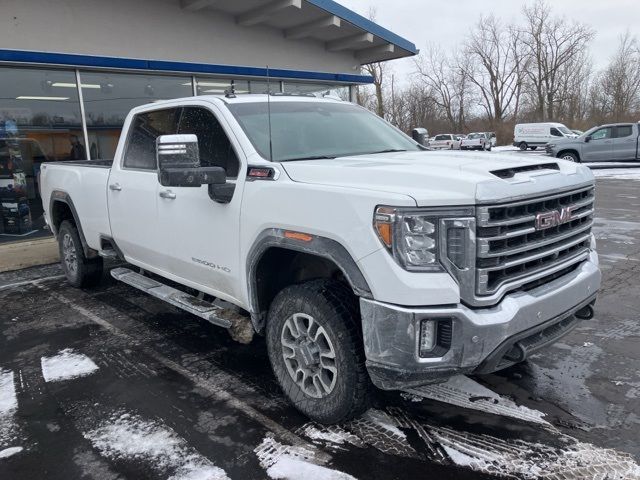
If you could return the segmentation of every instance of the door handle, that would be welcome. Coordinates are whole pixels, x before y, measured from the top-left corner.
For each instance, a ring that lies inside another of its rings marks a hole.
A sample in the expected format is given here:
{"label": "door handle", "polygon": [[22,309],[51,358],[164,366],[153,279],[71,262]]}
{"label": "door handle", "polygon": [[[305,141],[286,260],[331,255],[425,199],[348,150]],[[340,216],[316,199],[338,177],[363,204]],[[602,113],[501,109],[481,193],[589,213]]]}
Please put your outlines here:
{"label": "door handle", "polygon": [[119,183],[109,184],[109,189],[113,191],[120,191],[122,190],[122,186]]}
{"label": "door handle", "polygon": [[176,198],[176,194],[169,190],[165,190],[167,191],[161,191],[159,194],[160,197],[166,199],[171,199],[171,200]]}

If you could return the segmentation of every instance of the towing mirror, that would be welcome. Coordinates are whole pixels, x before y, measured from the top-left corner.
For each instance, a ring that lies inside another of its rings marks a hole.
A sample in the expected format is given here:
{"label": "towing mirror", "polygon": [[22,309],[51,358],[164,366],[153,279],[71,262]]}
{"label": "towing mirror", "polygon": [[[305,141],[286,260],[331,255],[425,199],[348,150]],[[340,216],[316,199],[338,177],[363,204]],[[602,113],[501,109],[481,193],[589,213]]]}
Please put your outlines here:
{"label": "towing mirror", "polygon": [[196,135],[188,134],[184,135],[163,135],[158,137],[156,141],[156,156],[159,169],[158,174],[160,185],[171,187],[199,187],[203,185],[224,184],[226,180],[226,171],[220,167],[200,167],[198,140]]}

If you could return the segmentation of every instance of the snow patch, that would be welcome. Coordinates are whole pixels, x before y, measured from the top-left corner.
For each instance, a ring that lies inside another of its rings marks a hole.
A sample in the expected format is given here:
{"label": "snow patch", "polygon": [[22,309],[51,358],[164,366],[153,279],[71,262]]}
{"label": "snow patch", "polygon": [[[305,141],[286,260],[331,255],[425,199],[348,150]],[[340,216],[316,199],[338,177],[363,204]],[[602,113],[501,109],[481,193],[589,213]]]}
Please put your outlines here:
{"label": "snow patch", "polygon": [[640,467],[636,464],[631,455],[597,447],[577,441],[569,436],[562,437],[569,445],[562,447],[554,447],[518,440],[505,440],[490,436],[455,431],[447,428],[434,428],[432,431],[452,462],[458,465],[489,474],[527,479],[537,479],[544,473],[544,479],[576,479],[591,478],[640,479]]}
{"label": "snow patch", "polygon": [[12,456],[23,451],[23,447],[11,447],[0,451],[0,458],[7,458]]}
{"label": "snow patch", "polygon": [[619,168],[615,169],[597,169],[591,170],[596,178],[602,178],[623,179],[640,181],[640,168]]}
{"label": "snow patch", "polygon": [[505,398],[480,384],[468,377],[460,375],[453,377],[445,383],[425,386],[406,390],[411,394],[430,399],[492,414],[505,416],[530,422],[551,426],[544,418],[545,413],[523,406],[519,406],[509,399]]}
{"label": "snow patch", "polygon": [[269,467],[266,471],[270,478],[274,479],[291,480],[306,480],[310,479],[319,480],[354,480],[356,479],[352,476],[342,472],[315,465],[301,460],[284,455],[277,460],[273,465]]}
{"label": "snow patch", "polygon": [[0,416],[7,415],[13,412],[18,406],[15,388],[13,371],[4,370],[0,367]]}
{"label": "snow patch", "polygon": [[99,368],[90,358],[83,354],[75,353],[69,348],[61,351],[56,355],[51,357],[41,357],[42,374],[46,382],[59,381],[86,376],[91,374]]}
{"label": "snow patch", "polygon": [[162,473],[171,472],[170,480],[228,480],[226,472],[188,446],[187,442],[170,428],[159,421],[145,420],[139,416],[120,412],[114,414],[97,428],[83,434],[101,454],[112,460],[118,459],[139,460],[146,461],[153,468],[162,471]]}
{"label": "snow patch", "polygon": [[261,466],[266,469],[266,472],[269,477],[275,480],[356,480],[354,477],[345,473],[322,466],[312,462],[314,458],[313,452],[303,447],[290,446],[281,444],[268,435],[254,451],[258,458]]}
{"label": "snow patch", "polygon": [[305,436],[313,441],[317,441],[340,445],[349,444],[361,447],[364,445],[357,436],[336,425],[332,425],[326,426],[313,423],[307,423],[296,431]]}

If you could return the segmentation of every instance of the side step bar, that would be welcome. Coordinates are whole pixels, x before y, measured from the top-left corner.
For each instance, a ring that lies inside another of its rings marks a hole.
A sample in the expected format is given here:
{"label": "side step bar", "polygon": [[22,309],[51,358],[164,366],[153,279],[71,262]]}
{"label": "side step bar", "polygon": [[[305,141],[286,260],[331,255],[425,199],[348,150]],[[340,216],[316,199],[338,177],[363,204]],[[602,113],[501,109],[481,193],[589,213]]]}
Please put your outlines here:
{"label": "side step bar", "polygon": [[113,268],[110,273],[113,278],[145,292],[176,307],[198,316],[214,324],[228,329],[232,327],[236,317],[241,317],[240,315],[205,301],[128,269],[129,268]]}

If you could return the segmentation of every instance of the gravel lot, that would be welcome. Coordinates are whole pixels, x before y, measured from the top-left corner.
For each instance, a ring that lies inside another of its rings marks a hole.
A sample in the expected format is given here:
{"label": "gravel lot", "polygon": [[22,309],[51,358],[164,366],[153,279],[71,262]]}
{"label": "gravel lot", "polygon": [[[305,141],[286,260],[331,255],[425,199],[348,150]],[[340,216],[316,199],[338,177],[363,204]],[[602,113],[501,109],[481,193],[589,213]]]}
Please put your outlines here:
{"label": "gravel lot", "polygon": [[288,405],[271,376],[264,344],[259,338],[247,347],[232,342],[226,332],[106,277],[99,288],[85,291],[69,288],[56,265],[0,274],[0,479],[131,479],[135,478],[210,479],[332,479],[501,478],[501,474],[519,478],[640,478],[640,377],[640,322],[640,170],[598,171],[596,235],[605,280],[593,320],[584,322],[562,341],[523,364],[493,375],[457,378],[446,384],[408,393],[380,393],[372,409],[354,422],[329,428],[313,424]]}

